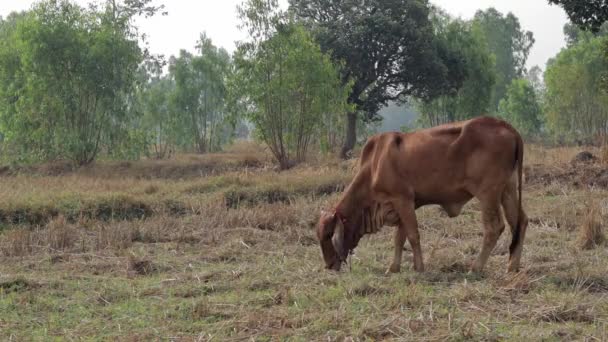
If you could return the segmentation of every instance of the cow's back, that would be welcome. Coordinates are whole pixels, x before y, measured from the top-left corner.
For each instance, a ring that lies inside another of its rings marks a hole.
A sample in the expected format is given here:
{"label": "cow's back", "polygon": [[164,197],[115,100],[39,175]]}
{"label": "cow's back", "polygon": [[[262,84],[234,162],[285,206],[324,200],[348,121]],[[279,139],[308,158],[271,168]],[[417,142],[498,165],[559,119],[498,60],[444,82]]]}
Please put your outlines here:
{"label": "cow's back", "polygon": [[457,201],[471,195],[488,178],[507,178],[513,173],[516,154],[516,146],[519,135],[509,124],[499,119],[488,117],[481,117],[466,121],[453,123],[408,133],[383,133],[371,137],[364,147],[361,156],[361,171],[366,172],[371,182],[375,193],[391,193],[397,189],[401,192],[410,192],[420,199],[422,203],[435,203],[441,200],[451,199]]}

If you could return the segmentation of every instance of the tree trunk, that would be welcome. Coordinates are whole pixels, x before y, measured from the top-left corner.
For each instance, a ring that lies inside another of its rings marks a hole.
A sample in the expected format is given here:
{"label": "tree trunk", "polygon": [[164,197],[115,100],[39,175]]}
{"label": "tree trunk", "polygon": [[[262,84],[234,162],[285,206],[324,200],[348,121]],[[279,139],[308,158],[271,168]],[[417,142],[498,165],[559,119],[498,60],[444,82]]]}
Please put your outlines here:
{"label": "tree trunk", "polygon": [[340,155],[342,159],[348,159],[348,154],[352,151],[355,146],[356,142],[356,133],[357,117],[356,113],[347,113],[346,137]]}

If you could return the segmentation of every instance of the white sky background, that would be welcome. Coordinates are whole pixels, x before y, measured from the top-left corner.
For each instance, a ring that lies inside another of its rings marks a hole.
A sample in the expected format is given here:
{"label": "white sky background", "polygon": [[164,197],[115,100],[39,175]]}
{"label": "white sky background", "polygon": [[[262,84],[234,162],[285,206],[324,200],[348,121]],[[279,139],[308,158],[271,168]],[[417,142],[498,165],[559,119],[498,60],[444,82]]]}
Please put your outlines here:
{"label": "white sky background", "polygon": [[[201,32],[205,31],[217,46],[223,47],[232,52],[235,47],[234,41],[246,38],[246,34],[238,29],[238,20],[236,14],[236,7],[242,0],[160,0],[159,3],[164,3],[169,15],[139,20],[139,26],[148,36],[151,53],[163,54],[167,57],[178,54],[180,49],[193,50]],[[518,17],[523,28],[533,32],[536,40],[528,61],[528,66],[538,65],[544,68],[548,59],[555,56],[565,44],[563,27],[567,20],[566,14],[560,7],[548,5],[547,0],[431,0],[431,2],[443,8],[453,15],[465,19],[470,19],[478,9],[493,7],[504,13],[512,12]],[[0,0],[0,16],[7,16],[10,12],[29,9],[34,0]],[[92,0],[75,0],[82,5],[88,3]],[[287,0],[278,0],[283,7],[287,8]]]}

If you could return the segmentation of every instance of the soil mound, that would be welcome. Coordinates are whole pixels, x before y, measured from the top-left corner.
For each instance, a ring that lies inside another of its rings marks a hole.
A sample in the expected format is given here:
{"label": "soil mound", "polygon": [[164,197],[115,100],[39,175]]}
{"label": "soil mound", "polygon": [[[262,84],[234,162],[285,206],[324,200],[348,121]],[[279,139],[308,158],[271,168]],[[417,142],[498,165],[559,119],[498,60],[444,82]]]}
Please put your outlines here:
{"label": "soil mound", "polygon": [[536,185],[537,184],[546,186],[553,184],[558,184],[580,188],[594,188],[608,189],[608,167],[599,164],[587,162],[574,162],[570,164],[555,166],[551,166],[539,164],[532,165],[525,167],[525,174],[526,184]]}
{"label": "soil mound", "polygon": [[586,163],[593,163],[595,162],[599,159],[591,153],[592,152],[584,151],[579,153],[571,160],[571,164]]}

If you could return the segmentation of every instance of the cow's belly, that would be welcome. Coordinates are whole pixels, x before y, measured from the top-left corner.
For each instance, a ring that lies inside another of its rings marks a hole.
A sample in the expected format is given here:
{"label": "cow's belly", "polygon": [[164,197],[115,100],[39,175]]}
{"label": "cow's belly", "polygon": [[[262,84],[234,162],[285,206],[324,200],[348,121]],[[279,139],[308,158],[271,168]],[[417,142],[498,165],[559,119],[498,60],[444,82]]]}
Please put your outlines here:
{"label": "cow's belly", "polygon": [[415,202],[416,208],[427,205],[441,205],[448,213],[459,212],[463,205],[472,199],[473,195],[464,189],[444,189],[443,191],[423,192],[415,192]]}

